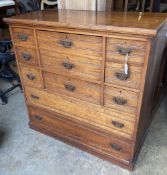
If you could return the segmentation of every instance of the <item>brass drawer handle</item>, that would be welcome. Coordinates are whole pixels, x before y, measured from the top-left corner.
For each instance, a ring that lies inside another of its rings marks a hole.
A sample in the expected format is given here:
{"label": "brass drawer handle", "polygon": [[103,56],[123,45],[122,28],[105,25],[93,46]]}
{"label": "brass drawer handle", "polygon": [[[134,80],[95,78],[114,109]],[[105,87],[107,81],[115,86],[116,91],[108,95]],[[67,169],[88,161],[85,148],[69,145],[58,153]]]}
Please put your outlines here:
{"label": "brass drawer handle", "polygon": [[39,99],[39,97],[35,95],[31,94],[31,98],[35,99]]}
{"label": "brass drawer handle", "polygon": [[17,38],[22,41],[27,41],[28,39],[28,35],[24,34],[19,34],[18,33]]}
{"label": "brass drawer handle", "polygon": [[114,143],[112,143],[111,146],[114,150],[119,151],[123,150],[122,149],[120,146]]}
{"label": "brass drawer handle", "polygon": [[64,87],[69,91],[73,92],[75,90],[75,86],[71,84],[64,84]]}
{"label": "brass drawer handle", "polygon": [[32,56],[30,54],[26,53],[22,53],[22,57],[25,61],[29,61],[30,60]]}
{"label": "brass drawer handle", "polygon": [[66,48],[71,48],[73,44],[73,42],[67,39],[63,39],[65,40],[61,40],[60,39],[59,44]]}
{"label": "brass drawer handle", "polygon": [[115,72],[115,77],[120,80],[124,81],[128,79],[129,77],[129,73],[128,75],[124,73],[119,72]]}
{"label": "brass drawer handle", "polygon": [[119,54],[124,55],[128,55],[126,54],[130,55],[132,51],[132,49],[128,48],[118,47],[117,50],[119,53]]}
{"label": "brass drawer handle", "polygon": [[37,115],[36,115],[33,117],[37,120],[41,121],[42,119],[42,117]]}
{"label": "brass drawer handle", "polygon": [[26,75],[29,80],[33,81],[35,78],[36,77],[32,74],[28,74]]}
{"label": "brass drawer handle", "polygon": [[74,64],[66,62],[63,62],[62,64],[64,68],[70,70],[74,68]]}
{"label": "brass drawer handle", "polygon": [[113,97],[113,101],[117,104],[119,105],[123,105],[127,104],[127,100],[124,99],[119,97]]}
{"label": "brass drawer handle", "polygon": [[124,126],[124,124],[114,121],[112,121],[112,123],[115,127],[119,128],[123,128]]}

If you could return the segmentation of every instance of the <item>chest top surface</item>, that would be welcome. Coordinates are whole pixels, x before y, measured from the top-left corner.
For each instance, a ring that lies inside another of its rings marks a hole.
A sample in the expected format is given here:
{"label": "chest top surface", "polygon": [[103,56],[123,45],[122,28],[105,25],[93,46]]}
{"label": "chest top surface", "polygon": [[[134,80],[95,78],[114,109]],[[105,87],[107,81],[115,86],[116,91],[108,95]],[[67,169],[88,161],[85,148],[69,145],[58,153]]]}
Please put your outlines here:
{"label": "chest top surface", "polygon": [[153,13],[142,13],[130,12],[126,13],[120,12],[110,12],[112,13],[104,12],[85,11],[69,10],[62,10],[56,11],[46,10],[44,11],[39,11],[21,15],[16,16],[9,18],[5,18],[4,21],[10,24],[30,25],[39,27],[61,27],[72,28],[92,30],[102,31],[106,30],[110,32],[125,33],[135,34],[142,35],[154,36],[159,30],[166,22],[167,14]]}

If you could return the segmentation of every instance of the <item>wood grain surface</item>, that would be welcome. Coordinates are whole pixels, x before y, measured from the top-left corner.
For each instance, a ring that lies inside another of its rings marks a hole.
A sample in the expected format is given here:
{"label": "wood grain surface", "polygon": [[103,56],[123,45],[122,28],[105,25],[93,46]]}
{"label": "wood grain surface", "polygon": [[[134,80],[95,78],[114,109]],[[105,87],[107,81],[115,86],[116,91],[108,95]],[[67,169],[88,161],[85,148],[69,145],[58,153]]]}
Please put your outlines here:
{"label": "wood grain surface", "polygon": [[[94,154],[99,157],[113,162],[125,168],[132,170],[136,159],[148,130],[153,117],[152,113],[157,97],[157,92],[160,85],[160,78],[163,59],[162,55],[166,44],[166,34],[167,30],[166,19],[166,14],[159,14],[145,13],[139,18],[139,13],[116,13],[67,10],[61,10],[57,12],[49,11],[35,12],[10,18],[5,18],[4,21],[10,23],[11,34],[16,54],[18,67],[22,82],[26,101],[30,118],[30,127],[41,132],[57,138],[68,143]],[[126,61],[128,65],[128,74],[125,73],[125,65]]]}

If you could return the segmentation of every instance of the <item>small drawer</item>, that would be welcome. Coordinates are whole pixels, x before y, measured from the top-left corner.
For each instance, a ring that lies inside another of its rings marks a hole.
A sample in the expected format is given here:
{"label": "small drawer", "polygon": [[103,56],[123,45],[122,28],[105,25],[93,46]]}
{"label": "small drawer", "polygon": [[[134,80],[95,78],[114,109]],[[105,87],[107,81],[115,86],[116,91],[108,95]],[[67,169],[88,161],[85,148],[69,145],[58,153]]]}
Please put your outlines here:
{"label": "small drawer", "polygon": [[141,41],[125,40],[120,39],[108,38],[107,41],[106,56],[106,60],[114,60],[119,61],[124,63],[125,62],[125,58],[127,54],[129,55],[128,58],[128,62],[132,64],[144,65],[144,59],[146,52],[146,43]]}
{"label": "small drawer", "polygon": [[29,86],[37,88],[41,88],[42,87],[41,84],[40,74],[39,70],[34,68],[21,65],[20,64],[20,68],[22,79],[24,84]]}
{"label": "small drawer", "polygon": [[16,47],[16,50],[18,61],[22,63],[31,65],[36,66],[38,66],[37,54],[35,49],[26,48],[20,47]]}
{"label": "small drawer", "polygon": [[51,73],[45,72],[43,72],[44,84],[45,88],[51,92],[59,93],[73,97],[87,101],[98,104],[100,103],[100,85],[76,79],[63,76]]}
{"label": "small drawer", "polygon": [[89,128],[89,129],[77,124],[77,123],[64,119],[65,118],[61,115],[56,113],[51,113],[40,108],[33,107],[29,107],[30,117],[30,123],[38,127],[45,128],[49,130],[54,134],[55,133],[65,138],[69,138],[69,140],[73,140],[73,142],[75,142],[79,143],[83,145],[87,145],[88,148],[107,155],[120,159],[130,160],[131,144],[124,143],[117,140],[112,137],[105,135],[99,134],[101,133],[96,132],[92,129]]}
{"label": "small drawer", "polygon": [[40,50],[42,49],[46,49],[56,52],[54,51],[61,53],[77,55],[91,57],[96,57],[96,58],[101,60],[102,58],[102,37],[89,36],[85,35],[80,35],[64,33],[55,32],[41,31],[37,31],[37,37],[38,43]]}
{"label": "small drawer", "polygon": [[131,140],[133,136],[134,131],[135,119],[135,115],[129,114],[120,113],[108,108],[106,109],[100,105],[96,105],[75,99],[71,99],[70,97],[61,95],[57,93],[58,94],[51,94],[45,91],[40,90],[34,88],[26,87],[26,94],[28,102],[28,104],[39,106],[43,107],[43,108],[52,110],[59,113],[67,115],[68,117],[91,125],[110,133],[110,132],[128,139]]}
{"label": "small drawer", "polygon": [[126,112],[134,114],[136,114],[136,112],[138,101],[138,93],[137,93],[130,91],[120,89],[112,87],[105,86],[104,91],[104,104],[106,107],[110,107],[114,109],[120,110]]}
{"label": "small drawer", "polygon": [[101,79],[101,60],[89,59],[86,57],[73,56],[62,54],[61,54],[54,52],[49,52],[45,50],[40,50],[40,54],[41,64],[44,70],[51,72],[76,78],[80,78],[82,79],[89,80],[100,81]]}
{"label": "small drawer", "polygon": [[14,43],[17,45],[27,47],[35,47],[34,31],[32,29],[16,28],[12,28],[12,34],[14,39]]}
{"label": "small drawer", "polygon": [[[142,50],[140,49],[146,49],[146,42],[142,41],[133,40],[127,39],[111,38],[107,38],[107,47],[109,48],[113,46],[118,46],[128,48],[134,48]],[[106,49],[109,50],[111,49]]]}
{"label": "small drawer", "polygon": [[106,63],[105,76],[105,82],[111,84],[119,85],[136,89],[138,89],[140,85],[142,72],[143,68],[144,67],[129,65],[129,68],[128,75],[125,74],[124,69],[124,64],[122,63],[111,62],[107,61]]}

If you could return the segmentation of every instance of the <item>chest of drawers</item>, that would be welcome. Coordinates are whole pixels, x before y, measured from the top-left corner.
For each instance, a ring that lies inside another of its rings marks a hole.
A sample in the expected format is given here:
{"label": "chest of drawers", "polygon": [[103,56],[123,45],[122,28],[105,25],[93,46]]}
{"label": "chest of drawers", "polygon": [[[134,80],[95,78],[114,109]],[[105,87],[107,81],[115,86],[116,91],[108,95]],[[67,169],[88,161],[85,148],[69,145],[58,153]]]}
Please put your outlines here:
{"label": "chest of drawers", "polygon": [[138,13],[113,13],[82,11],[59,10],[59,12],[49,11],[35,12],[19,16],[4,19],[10,26],[11,35],[13,42],[20,74],[22,82],[29,115],[29,124],[31,128],[59,139],[102,158],[115,163],[125,168],[132,169],[152,119],[153,107],[155,104],[157,89],[159,84],[161,67],[163,61],[162,57],[164,49],[166,46],[166,16],[162,14],[144,14],[140,17]]}

